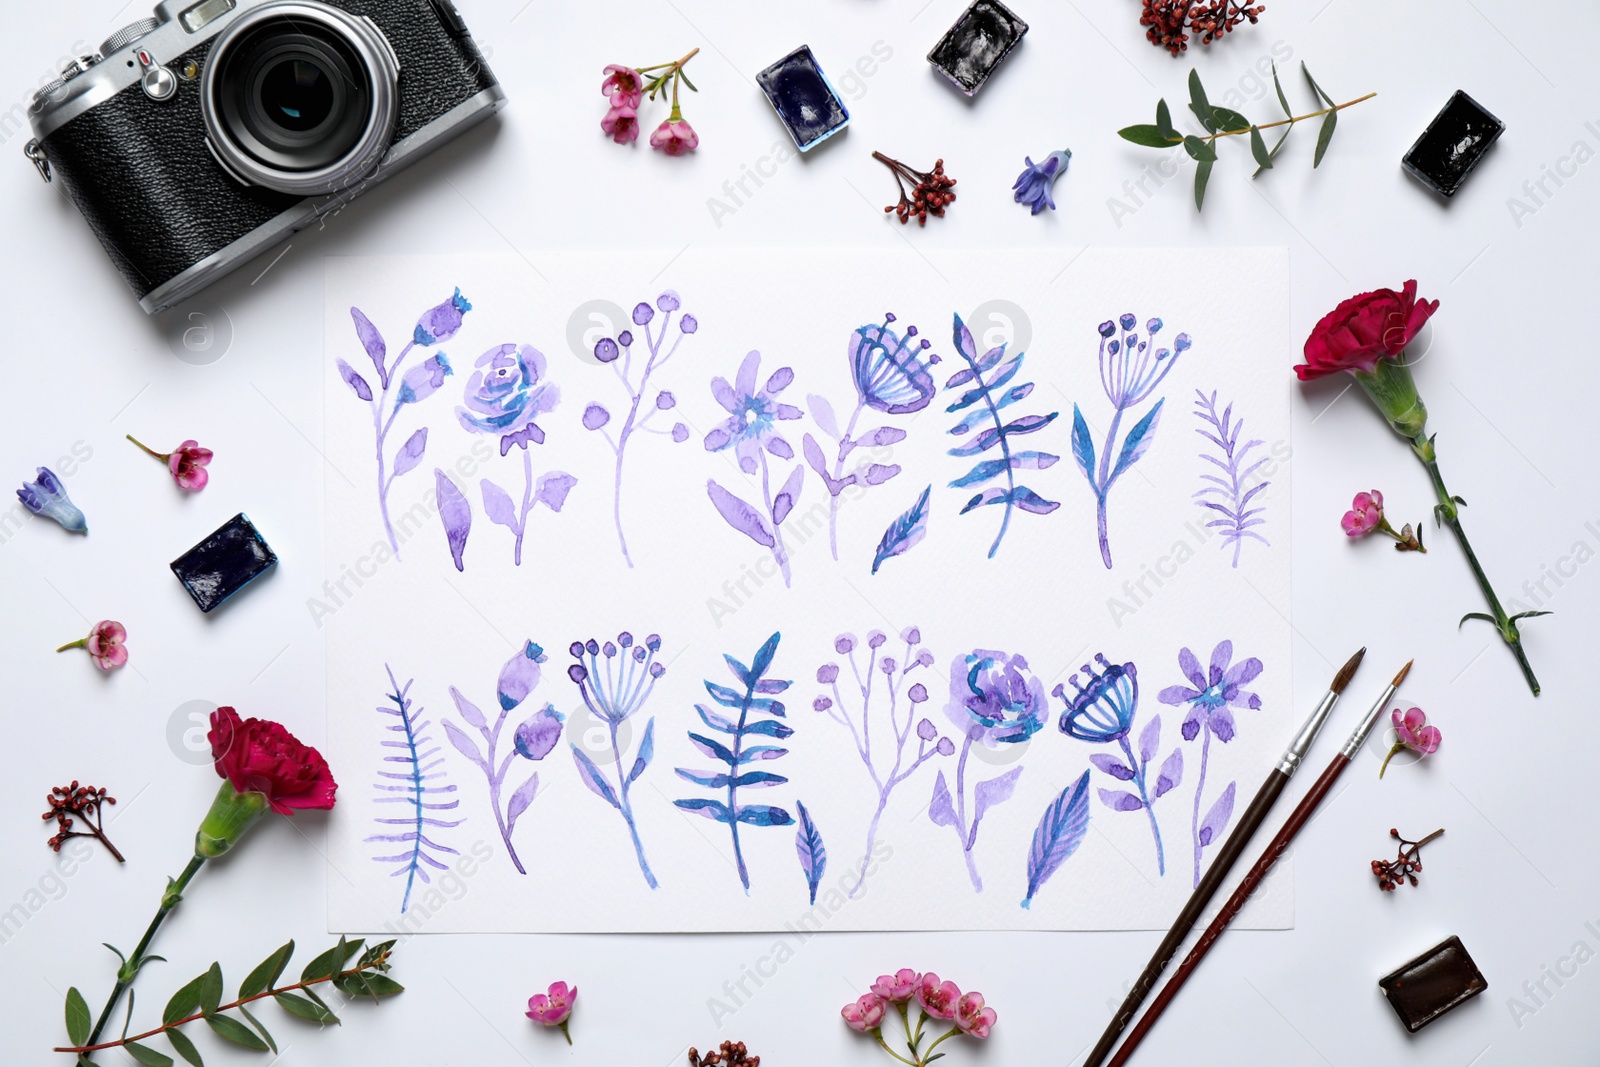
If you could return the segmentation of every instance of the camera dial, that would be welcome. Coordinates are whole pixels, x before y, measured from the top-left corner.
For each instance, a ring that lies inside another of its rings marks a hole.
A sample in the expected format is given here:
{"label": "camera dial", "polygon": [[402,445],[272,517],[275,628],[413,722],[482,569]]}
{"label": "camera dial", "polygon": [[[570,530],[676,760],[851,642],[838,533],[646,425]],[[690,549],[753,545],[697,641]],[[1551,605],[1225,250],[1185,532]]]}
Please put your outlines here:
{"label": "camera dial", "polygon": [[317,195],[344,188],[369,174],[379,163],[393,139],[398,106],[398,63],[384,35],[368,20],[310,0],[293,0],[256,7],[232,23],[216,38],[203,72],[201,107],[209,146],[220,164],[242,182],[298,195]]}

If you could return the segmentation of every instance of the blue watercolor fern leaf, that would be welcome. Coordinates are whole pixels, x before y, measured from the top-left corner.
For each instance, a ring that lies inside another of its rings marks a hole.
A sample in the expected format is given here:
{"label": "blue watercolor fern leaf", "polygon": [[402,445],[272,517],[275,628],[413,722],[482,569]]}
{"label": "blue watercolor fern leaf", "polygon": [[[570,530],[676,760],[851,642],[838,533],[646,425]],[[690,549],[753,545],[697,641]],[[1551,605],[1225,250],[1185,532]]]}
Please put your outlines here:
{"label": "blue watercolor fern leaf", "polygon": [[692,731],[688,738],[701,753],[727,765],[726,771],[706,772],[676,767],[676,773],[685,780],[709,789],[723,791],[726,800],[699,798],[674,800],[676,807],[725,824],[730,828],[738,873],[747,895],[750,883],[739,836],[739,825],[782,826],[795,822],[787,810],[768,804],[738,804],[739,788],[767,788],[787,783],[787,777],[766,771],[740,770],[745,765],[779,758],[787,754],[787,748],[764,743],[748,743],[751,739],[770,738],[781,741],[793,734],[793,729],[779,720],[785,717],[785,705],[774,697],[789,688],[793,681],[766,677],[782,635],[775,632],[759,649],[748,667],[730,655],[723,656],[738,685],[732,688],[708,680],[703,683],[715,704],[738,714],[736,719],[696,704],[696,711],[710,730],[729,736],[727,743]]}
{"label": "blue watercolor fern leaf", "polygon": [[1007,358],[1005,343],[979,355],[971,332],[958,314],[954,316],[953,332],[955,348],[966,366],[947,379],[945,391],[960,390],[958,397],[945,408],[949,413],[962,413],[960,422],[948,431],[951,435],[973,435],[947,454],[959,457],[975,457],[998,449],[999,457],[980,459],[965,475],[948,483],[953,488],[970,488],[1003,479],[1003,484],[992,484],[973,495],[963,507],[962,514],[984,506],[1000,505],[1004,511],[1000,527],[987,555],[993,559],[1008,528],[1014,508],[1034,514],[1047,514],[1060,506],[1058,502],[1047,500],[1015,479],[1017,470],[1043,470],[1055,464],[1060,456],[1036,450],[1015,450],[1013,438],[1043,430],[1058,417],[1059,412],[1010,418],[1001,416],[1001,410],[1028,397],[1035,387],[1031,382],[1012,384],[1021,369],[1025,352]]}
{"label": "blue watercolor fern leaf", "polygon": [[366,837],[365,841],[403,845],[395,854],[372,857],[375,862],[396,864],[392,877],[406,877],[400,912],[406,912],[415,882],[430,883],[429,869],[445,871],[449,864],[435,857],[440,854],[459,855],[458,850],[431,839],[430,831],[457,827],[465,820],[440,818],[436,813],[456,810],[459,805],[454,784],[445,781],[444,758],[428,731],[432,721],[420,718],[423,709],[415,706],[409,695],[413,680],[400,686],[392,669],[386,666],[391,686],[386,698],[392,706],[379,705],[374,710],[397,719],[385,729],[400,736],[380,742],[383,748],[396,751],[385,755],[374,787],[381,795],[373,800],[380,805],[400,805],[403,813],[374,818],[379,825],[398,829]]}
{"label": "blue watercolor fern leaf", "polygon": [[1198,505],[1218,514],[1205,525],[1221,532],[1223,549],[1233,548],[1232,566],[1238,568],[1242,544],[1248,538],[1268,546],[1270,542],[1256,528],[1265,524],[1265,506],[1254,499],[1272,483],[1258,473],[1269,457],[1251,458],[1251,451],[1265,447],[1262,440],[1252,438],[1241,445],[1242,419],[1233,419],[1233,405],[1229,402],[1219,416],[1216,390],[1209,396],[1196,389],[1196,417],[1204,424],[1195,430],[1215,447],[1201,452],[1200,458],[1218,470],[1202,474],[1201,480],[1207,484],[1192,495]]}
{"label": "blue watercolor fern leaf", "polygon": [[827,853],[822,837],[810,813],[803,803],[797,799],[798,825],[796,836],[796,851],[808,886],[810,903],[814,906],[819,887],[827,866]]}

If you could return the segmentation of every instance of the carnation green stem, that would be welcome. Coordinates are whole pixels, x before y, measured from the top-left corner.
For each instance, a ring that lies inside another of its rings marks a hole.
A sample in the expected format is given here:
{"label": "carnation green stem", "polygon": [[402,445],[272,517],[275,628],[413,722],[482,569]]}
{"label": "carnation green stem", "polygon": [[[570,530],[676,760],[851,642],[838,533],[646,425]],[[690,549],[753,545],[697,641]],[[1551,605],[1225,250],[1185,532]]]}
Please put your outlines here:
{"label": "carnation green stem", "polygon": [[1433,439],[1419,433],[1412,441],[1412,450],[1427,470],[1438,501],[1435,511],[1436,517],[1451,529],[1462,548],[1474,575],[1492,611],[1492,620],[1502,639],[1512,651],[1533,694],[1538,696],[1541,689],[1521,642],[1515,619],[1508,616],[1475,554],[1459,520],[1459,499],[1451,495],[1443,481],[1438,466]]}
{"label": "carnation green stem", "polygon": [[[86,1045],[95,1048],[111,1047],[94,1045],[124,992],[130,987],[140,971],[143,959],[155,935],[167,916],[181,901],[183,891],[207,860],[195,854],[178,878],[170,879],[159,908],[146,931],[132,953],[119,968],[116,985],[90,1033]],[[93,1049],[58,1049],[55,1051],[87,1051]]]}

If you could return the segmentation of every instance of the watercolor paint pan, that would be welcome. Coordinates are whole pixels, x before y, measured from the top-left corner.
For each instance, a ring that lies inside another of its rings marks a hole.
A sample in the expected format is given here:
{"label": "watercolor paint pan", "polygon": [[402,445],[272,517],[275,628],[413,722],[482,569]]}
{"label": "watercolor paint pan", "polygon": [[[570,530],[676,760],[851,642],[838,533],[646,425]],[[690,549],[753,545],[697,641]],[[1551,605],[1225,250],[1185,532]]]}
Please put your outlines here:
{"label": "watercolor paint pan", "polygon": [[756,80],[801,152],[807,152],[845,128],[850,120],[848,109],[826,76],[809,46],[803,45],[757,73]]}

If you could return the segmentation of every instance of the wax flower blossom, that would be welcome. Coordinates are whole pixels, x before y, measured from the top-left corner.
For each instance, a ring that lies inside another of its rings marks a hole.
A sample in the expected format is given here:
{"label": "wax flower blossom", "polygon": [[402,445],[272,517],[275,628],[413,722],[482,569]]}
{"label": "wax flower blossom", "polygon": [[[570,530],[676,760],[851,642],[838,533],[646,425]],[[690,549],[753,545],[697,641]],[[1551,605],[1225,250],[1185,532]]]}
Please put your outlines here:
{"label": "wax flower blossom", "polygon": [[1304,344],[1305,361],[1294,369],[1303,382],[1342,372],[1349,373],[1398,434],[1406,439],[1427,472],[1436,495],[1435,519],[1451,529],[1462,549],[1491,611],[1466,613],[1462,618],[1489,621],[1514,655],[1534,696],[1541,690],[1521,641],[1518,623],[1526,618],[1550,614],[1546,611],[1524,611],[1509,616],[1496,595],[1465,534],[1459,514],[1466,501],[1447,490],[1438,466],[1435,437],[1426,430],[1427,410],[1418,393],[1405,353],[1408,346],[1438,308],[1438,301],[1417,300],[1417,281],[1408,279],[1400,292],[1384,289],[1363,293],[1344,301],[1318,323]]}
{"label": "wax flower blossom", "polygon": [[145,964],[156,958],[148,953],[151,942],[169,913],[183,900],[189,883],[207,862],[232,850],[246,832],[270,811],[287,816],[302,810],[326,810],[334,807],[337,785],[325,760],[315,748],[305,745],[276,721],[240,717],[233,707],[223,706],[211,713],[208,735],[215,771],[223,780],[196,833],[191,859],[177,878],[169,878],[155,916],[130,955],[112,948],[122,962],[111,994],[83,1045],[94,1045],[124,992],[128,990]]}
{"label": "wax flower blossom", "polygon": [[1427,724],[1426,715],[1420,708],[1414,707],[1402,713],[1399,708],[1392,709],[1391,718],[1397,739],[1390,749],[1380,767],[1380,778],[1382,778],[1390,761],[1397,754],[1405,750],[1413,751],[1419,759],[1437,751],[1442,740],[1442,733],[1437,727]]}
{"label": "wax flower blossom", "polygon": [[212,450],[200,447],[194,439],[185,440],[170,453],[160,453],[143,444],[131,435],[125,435],[127,439],[149,455],[166,463],[175,482],[182,489],[196,491],[204,489],[210,477],[206,468],[214,456]]}
{"label": "wax flower blossom", "polygon": [[1395,540],[1397,551],[1427,552],[1421,541],[1420,525],[1415,533],[1409,522],[1399,531],[1394,530],[1385,517],[1383,509],[1383,494],[1375,489],[1369,492],[1358,493],[1353,499],[1351,510],[1346,512],[1340,522],[1347,536],[1353,539],[1359,538],[1374,532],[1380,532]]}
{"label": "wax flower blossom", "polygon": [[[997,1019],[996,1011],[987,1005],[981,993],[961,991],[957,985],[932,972],[920,973],[910,969],[902,969],[891,975],[880,975],[869,991],[842,1008],[841,1015],[850,1028],[869,1035],[892,1058],[911,1067],[925,1067],[945,1054],[934,1052],[945,1040],[961,1035],[981,1040],[989,1037]],[[904,1033],[904,1047],[910,1053],[909,1057],[890,1047],[882,1033],[882,1025],[891,1013],[899,1015]],[[950,1029],[936,1037],[924,1047],[927,1025],[930,1019],[951,1023]],[[913,1025],[909,1013],[913,1007],[918,1010],[919,1020]]]}
{"label": "wax flower blossom", "polygon": [[1066,170],[1071,157],[1070,148],[1049,153],[1041,163],[1035,164],[1030,157],[1025,157],[1025,169],[1017,178],[1013,186],[1015,202],[1029,207],[1033,216],[1047,209],[1055,210],[1056,206],[1052,196],[1052,185]]}
{"label": "wax flower blossom", "polygon": [[669,117],[654,130],[649,139],[651,146],[673,156],[687,154],[699,145],[698,135],[682,116],[678,92],[680,81],[692,91],[698,91],[684,73],[684,67],[699,51],[698,46],[677,61],[636,68],[615,64],[604,67],[601,91],[610,105],[600,124],[603,132],[617,144],[630,144],[637,140],[640,132],[639,110],[646,98],[654,102],[658,94],[665,98],[670,81],[671,107]]}
{"label": "wax flower blossom", "polygon": [[98,670],[107,671],[124,666],[129,658],[125,643],[127,632],[122,623],[112,620],[102,620],[95,623],[87,637],[66,644],[57,649],[57,653],[78,648],[85,648]]}
{"label": "wax flower blossom", "polygon": [[527,1017],[547,1027],[558,1027],[570,1046],[572,1042],[568,1024],[578,992],[577,986],[569,987],[563,980],[550,984],[547,993],[536,994],[529,999]]}
{"label": "wax flower blossom", "polygon": [[87,524],[83,512],[73,504],[61,479],[48,468],[38,467],[35,481],[25,483],[16,493],[19,500],[29,512],[56,522],[69,532],[87,535]]}

